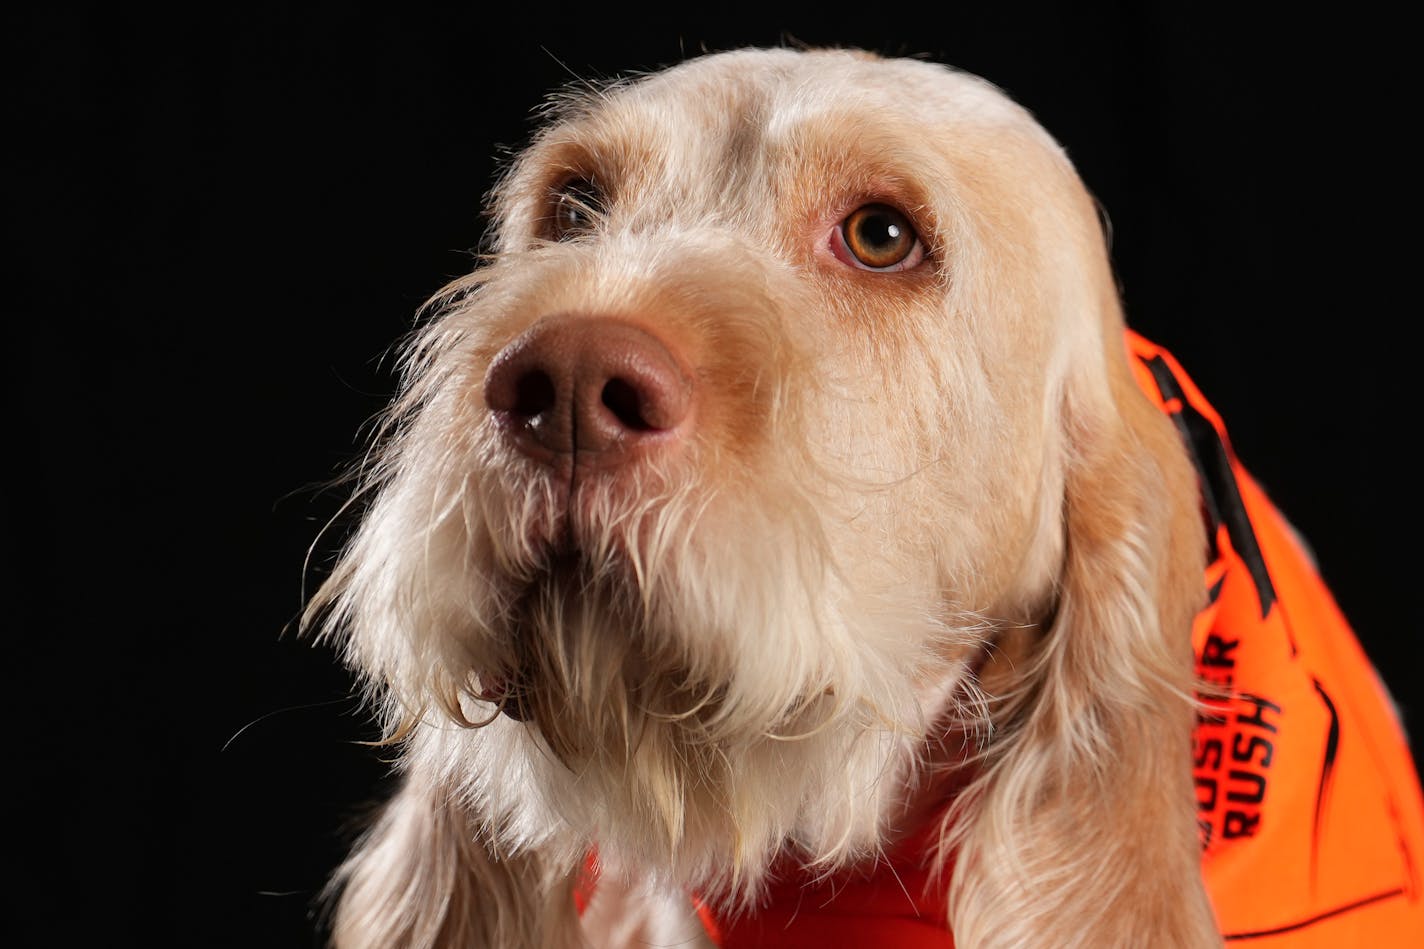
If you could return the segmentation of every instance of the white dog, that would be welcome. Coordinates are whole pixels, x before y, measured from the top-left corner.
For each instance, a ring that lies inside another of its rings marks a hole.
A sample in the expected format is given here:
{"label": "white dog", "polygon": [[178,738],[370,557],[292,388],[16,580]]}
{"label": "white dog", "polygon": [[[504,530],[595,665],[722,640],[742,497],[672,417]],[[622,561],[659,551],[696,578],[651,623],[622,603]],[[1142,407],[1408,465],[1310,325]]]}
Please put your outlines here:
{"label": "white dog", "polygon": [[[334,938],[342,947],[736,945],[735,927],[761,924],[766,945],[796,945],[823,899],[807,897],[778,917],[778,893],[857,892],[890,876],[919,921],[962,947],[1210,947],[1222,939],[1203,881],[1190,752],[1194,715],[1191,625],[1204,600],[1204,530],[1196,477],[1173,423],[1138,390],[1123,346],[1124,326],[1095,206],[1059,147],[1024,111],[982,80],[935,65],[842,51],[727,52],[556,103],[550,121],[494,191],[494,251],[479,269],[448,287],[407,355],[405,388],[365,474],[365,520],[311,610],[367,680],[400,756],[402,787],[338,875]],[[840,921],[843,945],[892,945]]]}

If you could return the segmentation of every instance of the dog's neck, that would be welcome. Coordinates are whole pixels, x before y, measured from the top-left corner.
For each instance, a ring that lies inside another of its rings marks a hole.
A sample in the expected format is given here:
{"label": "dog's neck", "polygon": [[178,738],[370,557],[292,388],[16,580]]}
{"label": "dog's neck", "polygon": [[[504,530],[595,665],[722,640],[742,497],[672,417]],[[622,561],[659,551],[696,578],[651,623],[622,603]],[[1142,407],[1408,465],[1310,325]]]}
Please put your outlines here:
{"label": "dog's neck", "polygon": [[1004,693],[1018,678],[1036,642],[1048,632],[1057,617],[1056,601],[1041,609],[1037,622],[1005,624],[983,641],[966,663],[958,685],[946,704],[945,721],[931,733],[920,769],[908,788],[903,804],[886,820],[890,830],[883,854],[875,861],[829,874],[805,866],[789,851],[773,864],[764,896],[753,913],[722,916],[703,905],[702,921],[720,949],[769,945],[790,949],[808,949],[831,945],[868,945],[914,949],[954,949],[953,934],[944,926],[948,915],[946,881],[954,866],[945,835],[955,798],[978,776],[987,733],[957,718],[953,711],[971,684],[991,696]]}
{"label": "dog's neck", "polygon": [[[829,874],[808,866],[788,851],[771,866],[769,882],[754,913],[721,916],[704,904],[700,907],[703,924],[719,949],[776,945],[782,949],[816,949],[831,945],[877,946],[901,949],[954,949],[953,934],[944,926],[948,913],[946,881],[953,868],[952,854],[940,851],[947,845],[943,836],[954,799],[977,773],[975,738],[956,725],[930,743],[929,759],[901,809],[891,818],[889,841],[878,859]],[[983,670],[998,660],[998,651],[986,648],[973,664]]]}

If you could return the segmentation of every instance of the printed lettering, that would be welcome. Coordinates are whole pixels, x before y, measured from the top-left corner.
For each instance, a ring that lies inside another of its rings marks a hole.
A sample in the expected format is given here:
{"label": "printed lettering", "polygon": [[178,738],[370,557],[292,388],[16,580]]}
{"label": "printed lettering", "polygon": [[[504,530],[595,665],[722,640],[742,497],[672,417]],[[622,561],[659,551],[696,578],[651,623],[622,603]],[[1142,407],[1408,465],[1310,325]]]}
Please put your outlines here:
{"label": "printed lettering", "polygon": [[1242,783],[1250,786],[1249,790],[1244,791],[1228,788],[1227,800],[1238,803],[1259,804],[1263,801],[1266,789],[1266,780],[1264,776],[1252,772],[1234,769],[1228,772],[1229,781]]}
{"label": "printed lettering", "polygon": [[1252,815],[1233,810],[1226,812],[1223,824],[1222,835],[1224,839],[1229,839],[1254,836],[1257,831],[1261,815]]}
{"label": "printed lettering", "polygon": [[1265,720],[1265,716],[1267,708],[1278,716],[1282,711],[1281,707],[1261,697],[1244,694],[1240,697],[1253,706],[1254,711],[1249,717],[1238,712],[1236,721],[1239,726],[1255,726],[1267,729],[1273,733],[1278,732],[1278,726]]}
{"label": "printed lettering", "polygon": [[1224,748],[1223,742],[1219,739],[1212,738],[1198,741],[1199,748],[1194,761],[1195,768],[1208,768],[1212,770],[1220,769]]}
{"label": "printed lettering", "polygon": [[[1198,810],[1210,811],[1215,809],[1218,797],[1219,783],[1215,778],[1203,777],[1199,776],[1194,778],[1194,783],[1197,795]],[[1210,827],[1210,822],[1205,820],[1206,825]]]}
{"label": "printed lettering", "polygon": [[1240,644],[1240,639],[1230,640],[1225,639],[1211,632],[1203,648],[1200,663],[1203,668],[1223,668],[1234,669],[1236,663],[1234,658],[1231,654]]}
{"label": "printed lettering", "polygon": [[1267,739],[1258,735],[1249,736],[1249,743],[1244,741],[1248,736],[1239,733],[1234,736],[1232,744],[1232,760],[1239,763],[1251,763],[1253,754],[1260,748],[1262,752],[1259,763],[1262,768],[1270,768],[1274,749],[1272,743]]}

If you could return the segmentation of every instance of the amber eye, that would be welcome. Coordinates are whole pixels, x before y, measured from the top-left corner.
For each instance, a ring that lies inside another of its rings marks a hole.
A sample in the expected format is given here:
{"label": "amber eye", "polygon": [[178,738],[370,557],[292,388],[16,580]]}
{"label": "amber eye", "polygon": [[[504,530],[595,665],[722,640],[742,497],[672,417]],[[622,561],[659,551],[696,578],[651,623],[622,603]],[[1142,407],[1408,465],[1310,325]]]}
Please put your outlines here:
{"label": "amber eye", "polygon": [[839,226],[838,235],[845,250],[852,259],[845,261],[872,270],[896,270],[907,269],[918,263],[923,256],[923,249],[916,233],[906,215],[893,207],[883,204],[869,204],[854,211]]}
{"label": "amber eye", "polygon": [[554,194],[552,207],[546,222],[547,237],[556,241],[567,241],[591,232],[605,213],[603,195],[592,181],[582,178],[576,178],[564,183]]}

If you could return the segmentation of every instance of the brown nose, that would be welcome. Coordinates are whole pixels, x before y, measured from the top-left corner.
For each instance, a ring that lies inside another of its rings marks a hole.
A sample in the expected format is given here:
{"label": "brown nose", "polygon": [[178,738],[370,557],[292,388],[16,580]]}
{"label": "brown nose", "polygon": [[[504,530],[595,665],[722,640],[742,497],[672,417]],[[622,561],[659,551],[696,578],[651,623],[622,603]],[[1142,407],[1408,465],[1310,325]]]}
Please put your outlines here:
{"label": "brown nose", "polygon": [[615,465],[637,450],[671,438],[690,418],[694,385],[667,347],[655,335],[635,325],[611,318],[558,316],[542,319],[498,353],[485,376],[484,399],[517,449],[546,463],[560,463],[563,455],[577,464]]}

